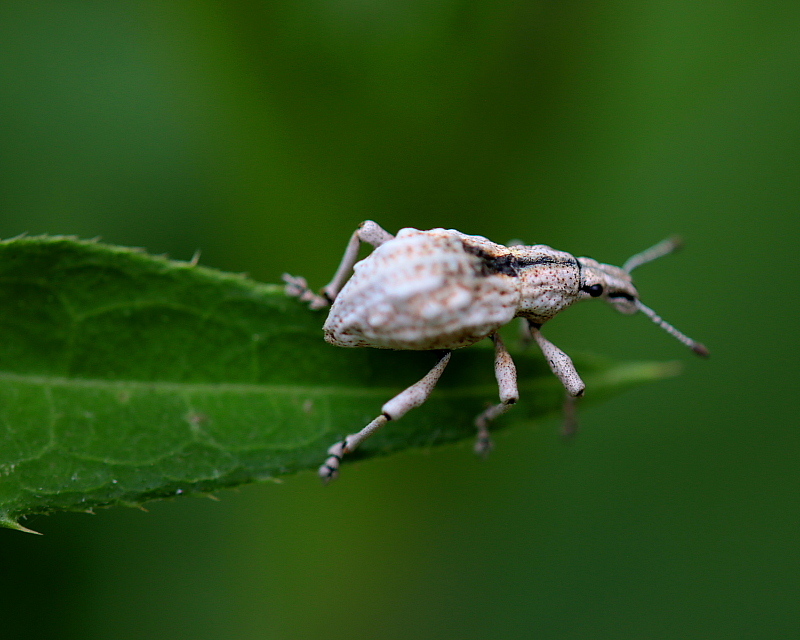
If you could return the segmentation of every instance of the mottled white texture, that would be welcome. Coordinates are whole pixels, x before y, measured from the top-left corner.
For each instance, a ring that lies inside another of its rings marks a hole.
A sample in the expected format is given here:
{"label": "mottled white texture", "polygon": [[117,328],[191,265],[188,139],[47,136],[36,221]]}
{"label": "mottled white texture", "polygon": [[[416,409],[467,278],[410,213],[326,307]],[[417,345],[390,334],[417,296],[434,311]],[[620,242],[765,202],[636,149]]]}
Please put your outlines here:
{"label": "mottled white texture", "polygon": [[[464,250],[464,239],[468,237],[456,231],[402,229],[393,240],[378,247],[366,258],[355,265],[353,274],[335,299],[324,327],[325,339],[334,345],[349,347],[364,346],[410,350],[452,349],[468,345],[484,338],[511,320],[517,312],[519,296],[518,279],[507,275],[482,275],[482,260]],[[509,252],[507,248],[480,239],[499,251]]]}
{"label": "mottled white texture", "polygon": [[[540,326],[573,303],[590,298],[603,298],[623,314],[641,312],[700,355],[708,356],[707,349],[675,329],[640,302],[629,271],[676,249],[680,244],[673,238],[627,260],[625,268],[602,264],[590,258],[577,258],[544,245],[500,245],[480,236],[470,236],[455,230],[435,229],[424,231],[405,227],[394,237],[372,221],[365,221],[352,235],[335,276],[319,296],[309,289],[304,279],[283,274],[287,293],[307,302],[314,309],[333,303],[324,327],[325,340],[342,347],[367,347],[406,350],[444,350],[444,354],[428,374],[383,405],[381,414],[360,430],[330,447],[319,475],[326,481],[336,478],[342,457],[391,420],[426,402],[450,359],[450,351],[490,337],[495,343],[495,370],[501,402],[486,409],[475,419],[478,432],[475,450],[484,455],[491,447],[488,423],[509,409],[518,399],[516,368],[497,331],[515,317],[525,318],[528,332],[537,343],[571,400],[583,394],[585,386],[569,357],[540,333]],[[566,431],[575,431],[574,401],[568,400]],[[372,244],[376,249],[362,261],[356,262],[361,242]]]}

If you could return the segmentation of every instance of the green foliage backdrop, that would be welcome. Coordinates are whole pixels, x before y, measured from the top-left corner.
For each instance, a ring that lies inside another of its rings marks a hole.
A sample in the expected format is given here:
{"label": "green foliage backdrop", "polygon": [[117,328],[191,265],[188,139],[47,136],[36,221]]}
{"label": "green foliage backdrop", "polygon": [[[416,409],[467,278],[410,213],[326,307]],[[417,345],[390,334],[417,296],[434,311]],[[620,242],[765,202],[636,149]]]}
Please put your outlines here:
{"label": "green foliage backdrop", "polygon": [[[616,360],[684,360],[683,376],[635,389],[582,412],[582,433],[567,446],[559,440],[557,419],[523,422],[499,434],[492,458],[478,463],[467,445],[427,449],[351,464],[339,483],[323,489],[311,472],[219,494],[219,503],[191,498],[152,504],[149,514],[130,509],[34,517],[24,522],[44,537],[0,530],[0,635],[70,638],[453,638],[794,638],[798,633],[800,443],[795,404],[798,302],[791,289],[800,202],[800,5],[788,2],[486,2],[233,1],[97,3],[7,1],[0,4],[0,235],[69,234],[148,249],[186,262],[200,248],[201,264],[275,283],[283,271],[303,274],[317,286],[329,277],[354,226],[366,217],[388,228],[445,226],[503,241],[519,238],[619,264],[629,255],[675,232],[686,238],[686,251],[636,272],[643,301],[713,351],[709,362],[695,359],[644,319],[619,317],[598,304],[575,307],[547,327],[547,336],[569,353],[599,353]],[[43,360],[56,336],[40,336]],[[13,349],[14,335],[3,335],[5,353]]]}

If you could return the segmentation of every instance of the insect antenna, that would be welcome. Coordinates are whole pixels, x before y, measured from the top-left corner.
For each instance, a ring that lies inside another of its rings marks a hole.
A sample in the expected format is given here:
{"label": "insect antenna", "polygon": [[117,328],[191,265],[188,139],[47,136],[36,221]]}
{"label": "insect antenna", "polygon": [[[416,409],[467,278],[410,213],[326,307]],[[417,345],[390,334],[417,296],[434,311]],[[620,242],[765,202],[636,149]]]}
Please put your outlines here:
{"label": "insect antenna", "polygon": [[674,236],[662,241],[650,248],[635,255],[628,259],[622,267],[622,269],[629,273],[634,269],[642,265],[650,262],[656,259],[674,252],[681,248],[683,244],[682,239],[678,236]]}
{"label": "insect antenna", "polygon": [[704,345],[690,338],[678,330],[669,323],[664,320],[655,312],[637,299],[635,302],[638,309],[646,315],[655,323],[671,335],[694,351],[697,354],[703,357],[709,357],[710,353]]}
{"label": "insect antenna", "polygon": [[[679,236],[673,236],[662,241],[650,248],[634,255],[625,262],[621,269],[629,273],[635,268],[676,251],[682,247],[683,243]],[[710,353],[704,345],[688,337],[663,319],[651,309],[636,299],[635,301],[637,308],[665,331],[690,348],[697,354],[703,357],[709,357]]]}

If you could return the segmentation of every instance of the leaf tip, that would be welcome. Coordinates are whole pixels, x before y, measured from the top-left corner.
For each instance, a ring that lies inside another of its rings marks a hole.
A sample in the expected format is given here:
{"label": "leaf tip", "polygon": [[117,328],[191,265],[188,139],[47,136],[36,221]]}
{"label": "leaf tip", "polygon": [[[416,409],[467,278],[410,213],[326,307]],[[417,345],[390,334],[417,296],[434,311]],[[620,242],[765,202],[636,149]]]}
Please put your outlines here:
{"label": "leaf tip", "polygon": [[42,535],[41,533],[28,528],[22,525],[16,520],[8,516],[0,515],[0,526],[7,528],[16,530],[24,533],[28,533],[38,535]]}
{"label": "leaf tip", "polygon": [[684,370],[684,364],[679,361],[668,361],[666,362],[653,363],[651,366],[652,378],[657,380],[679,376]]}

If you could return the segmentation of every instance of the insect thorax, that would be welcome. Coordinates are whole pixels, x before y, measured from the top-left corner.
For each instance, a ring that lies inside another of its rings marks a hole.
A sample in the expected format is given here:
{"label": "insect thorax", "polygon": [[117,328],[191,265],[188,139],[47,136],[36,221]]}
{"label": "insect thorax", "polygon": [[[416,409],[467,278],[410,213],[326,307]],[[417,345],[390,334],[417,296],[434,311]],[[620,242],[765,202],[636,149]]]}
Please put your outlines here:
{"label": "insect thorax", "polygon": [[571,254],[555,250],[545,245],[511,247],[518,266],[518,273],[520,297],[517,315],[528,319],[541,325],[578,300],[581,282],[581,271],[579,263]]}

